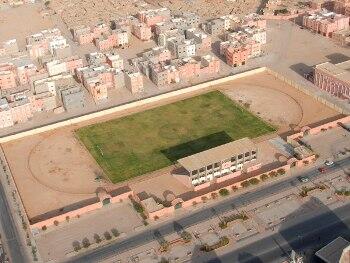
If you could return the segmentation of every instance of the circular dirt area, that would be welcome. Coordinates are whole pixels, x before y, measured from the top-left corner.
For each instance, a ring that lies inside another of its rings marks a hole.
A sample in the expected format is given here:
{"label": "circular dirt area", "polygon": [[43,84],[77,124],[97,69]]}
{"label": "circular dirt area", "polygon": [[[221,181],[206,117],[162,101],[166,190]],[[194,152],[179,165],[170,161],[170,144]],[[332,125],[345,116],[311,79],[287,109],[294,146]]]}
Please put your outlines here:
{"label": "circular dirt area", "polygon": [[86,194],[95,193],[97,188],[106,185],[102,181],[94,180],[103,174],[101,170],[97,165],[89,154],[82,146],[70,131],[57,131],[42,140],[33,147],[28,158],[28,167],[33,177],[40,183],[51,189],[64,193],[77,194]]}
{"label": "circular dirt area", "polygon": [[281,91],[260,86],[242,84],[232,89],[225,89],[224,93],[232,99],[242,104],[251,111],[265,120],[281,128],[290,128],[299,124],[302,119],[303,113],[301,107],[296,100]]}

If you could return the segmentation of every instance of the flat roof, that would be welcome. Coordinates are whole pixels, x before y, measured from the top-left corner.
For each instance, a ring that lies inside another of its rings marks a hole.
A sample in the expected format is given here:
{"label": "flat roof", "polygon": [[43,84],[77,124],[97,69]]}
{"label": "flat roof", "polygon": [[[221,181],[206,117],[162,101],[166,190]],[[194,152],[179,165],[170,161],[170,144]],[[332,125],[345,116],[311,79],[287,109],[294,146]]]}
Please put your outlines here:
{"label": "flat roof", "polygon": [[256,150],[255,144],[248,138],[244,138],[219,146],[213,148],[184,158],[178,160],[178,163],[183,166],[186,170],[191,171],[199,169],[206,166],[240,154],[250,150]]}
{"label": "flat roof", "polygon": [[344,249],[350,245],[350,242],[345,239],[341,237],[338,237],[327,245],[322,248],[315,253],[315,255],[327,263],[338,263],[340,259]]}

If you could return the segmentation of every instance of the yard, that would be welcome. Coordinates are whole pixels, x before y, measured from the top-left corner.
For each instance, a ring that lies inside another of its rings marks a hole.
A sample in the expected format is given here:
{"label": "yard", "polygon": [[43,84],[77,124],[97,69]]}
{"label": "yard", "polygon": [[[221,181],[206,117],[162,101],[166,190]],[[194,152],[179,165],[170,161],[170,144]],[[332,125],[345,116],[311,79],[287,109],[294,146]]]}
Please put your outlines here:
{"label": "yard", "polygon": [[253,138],[276,130],[274,128],[235,103],[219,91],[214,91],[205,94],[121,118],[81,128],[76,131],[77,135],[109,177],[113,183],[121,182],[146,173],[154,171],[173,164],[177,159],[235,140],[245,137]]}

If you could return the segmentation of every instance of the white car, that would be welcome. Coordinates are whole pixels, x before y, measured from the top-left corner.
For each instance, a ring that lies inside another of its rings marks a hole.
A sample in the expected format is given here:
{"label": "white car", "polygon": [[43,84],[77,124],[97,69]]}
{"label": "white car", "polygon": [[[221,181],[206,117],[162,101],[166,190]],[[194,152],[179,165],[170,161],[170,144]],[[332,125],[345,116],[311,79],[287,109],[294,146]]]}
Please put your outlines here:
{"label": "white car", "polygon": [[326,166],[330,166],[334,165],[334,162],[330,160],[327,160],[325,163]]}

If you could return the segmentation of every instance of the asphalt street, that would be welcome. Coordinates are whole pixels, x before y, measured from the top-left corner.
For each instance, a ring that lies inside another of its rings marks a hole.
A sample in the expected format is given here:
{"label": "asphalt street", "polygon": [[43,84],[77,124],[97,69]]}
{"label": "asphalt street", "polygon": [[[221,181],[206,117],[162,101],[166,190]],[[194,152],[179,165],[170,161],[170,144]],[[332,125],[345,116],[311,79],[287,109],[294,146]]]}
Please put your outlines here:
{"label": "asphalt street", "polygon": [[[175,232],[174,223],[180,225],[184,228],[194,225],[207,220],[210,218],[215,217],[219,214],[225,212],[230,211],[235,208],[239,208],[267,197],[302,185],[303,183],[299,181],[297,177],[289,177],[288,179],[264,186],[243,194],[234,196],[214,205],[192,213],[181,218],[175,221],[169,222],[147,231],[140,232],[140,233],[125,239],[119,242],[113,243],[107,246],[96,249],[80,255],[67,261],[68,262],[96,262],[111,257],[115,255],[142,245],[154,239],[154,233],[157,232],[164,236]],[[350,157],[336,162],[335,165],[327,168],[327,174],[331,174],[342,170],[344,166],[350,165]],[[311,181],[322,175],[318,170],[318,167],[315,168],[302,174],[298,175],[308,177]]]}
{"label": "asphalt street", "polygon": [[20,239],[17,230],[11,211],[9,207],[8,201],[6,197],[5,191],[2,184],[0,182],[0,219],[2,239],[7,244],[8,248],[7,252],[12,260],[12,262],[20,263],[25,262],[25,258],[21,249]]}
{"label": "asphalt street", "polygon": [[[333,211],[326,211],[322,214],[309,219],[295,225],[284,228],[283,223],[281,226],[282,230],[276,233],[248,245],[235,250],[218,258],[206,261],[212,263],[229,263],[233,262],[246,263],[268,263],[281,262],[281,259],[289,259],[290,253],[292,249],[299,253],[308,249],[317,249],[329,243],[339,236],[349,239],[350,237],[350,212],[349,214],[350,205],[346,205]],[[202,262],[204,261],[194,259],[190,262]]]}

